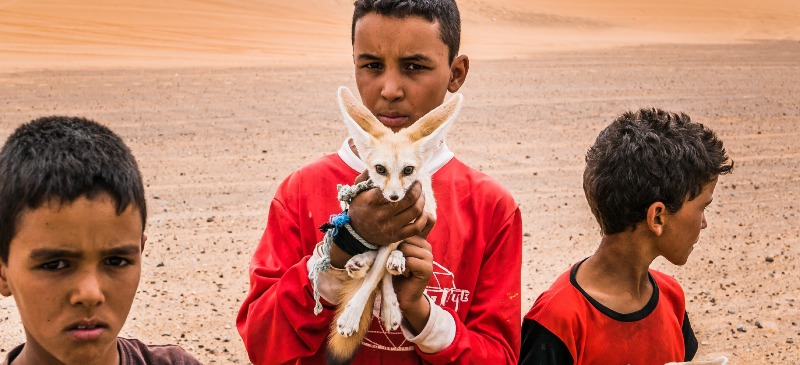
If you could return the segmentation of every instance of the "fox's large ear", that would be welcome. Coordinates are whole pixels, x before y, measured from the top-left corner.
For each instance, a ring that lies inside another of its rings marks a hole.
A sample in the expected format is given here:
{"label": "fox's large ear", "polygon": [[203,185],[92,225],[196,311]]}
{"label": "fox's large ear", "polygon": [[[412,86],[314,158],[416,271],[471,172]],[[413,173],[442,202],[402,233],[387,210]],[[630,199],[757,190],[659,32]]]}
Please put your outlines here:
{"label": "fox's large ear", "polygon": [[456,118],[461,108],[463,97],[461,93],[455,93],[451,98],[438,107],[429,112],[408,128],[402,132],[407,134],[414,143],[418,143],[424,152],[428,153],[434,150],[444,143],[445,136],[449,127]]}
{"label": "fox's large ear", "polygon": [[379,120],[361,103],[357,100],[349,89],[344,86],[340,86],[337,92],[339,106],[341,110],[344,121],[348,129],[350,137],[353,138],[356,148],[360,151],[364,151],[372,142],[372,138],[379,139],[387,133],[391,133],[391,130],[381,124]]}

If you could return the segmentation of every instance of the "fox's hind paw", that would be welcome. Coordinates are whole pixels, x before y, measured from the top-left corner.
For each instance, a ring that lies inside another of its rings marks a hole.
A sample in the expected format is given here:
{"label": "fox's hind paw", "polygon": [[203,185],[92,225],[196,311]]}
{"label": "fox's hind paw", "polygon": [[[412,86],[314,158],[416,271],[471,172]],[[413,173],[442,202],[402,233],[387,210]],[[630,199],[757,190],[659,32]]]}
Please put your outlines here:
{"label": "fox's hind paw", "polygon": [[384,329],[388,331],[396,330],[400,325],[402,318],[402,313],[400,309],[398,300],[392,284],[392,277],[387,275],[383,279],[383,283],[381,295],[381,308],[380,317]]}
{"label": "fox's hind paw", "polygon": [[388,272],[392,275],[398,275],[402,274],[405,270],[405,265],[406,261],[401,251],[397,250],[393,250],[389,255],[386,266]]}
{"label": "fox's hind paw", "polygon": [[350,258],[345,265],[345,269],[351,278],[362,278],[365,276],[372,265],[377,254],[377,251],[369,251],[364,253],[356,255]]}

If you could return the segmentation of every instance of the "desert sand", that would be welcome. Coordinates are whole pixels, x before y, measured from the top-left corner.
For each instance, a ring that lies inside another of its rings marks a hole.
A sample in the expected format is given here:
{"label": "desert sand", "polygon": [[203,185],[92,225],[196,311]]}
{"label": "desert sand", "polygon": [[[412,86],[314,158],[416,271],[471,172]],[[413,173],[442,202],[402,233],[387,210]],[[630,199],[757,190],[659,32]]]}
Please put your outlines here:
{"label": "desert sand", "polygon": [[[797,230],[800,186],[800,5],[796,0],[643,2],[626,0],[594,1],[461,0],[464,28],[462,50],[473,62],[464,88],[465,106],[447,141],[450,147],[465,162],[497,178],[513,193],[523,212],[523,314],[563,269],[592,253],[600,236],[584,198],[581,183],[584,153],[598,132],[621,112],[646,106],[684,112],[717,131],[736,165],[733,174],[721,177],[707,215],[709,223],[686,266],[677,267],[658,259],[653,266],[676,277],[685,288],[688,312],[701,345],[696,360],[728,355],[732,364],[800,364],[800,235]],[[333,95],[339,84],[355,88],[350,57],[350,0],[242,1],[233,6],[211,1],[116,1],[78,0],[65,3],[38,1],[0,1],[0,139],[4,140],[17,125],[43,115],[60,114],[85,116],[106,124],[122,136],[135,153],[145,178],[150,213],[142,281],[122,336],[141,338],[144,342],[180,344],[204,363],[249,363],[246,354],[233,320],[248,288],[247,266],[265,225],[268,204],[280,180],[303,163],[336,150],[346,134]],[[25,338],[13,298],[0,298],[0,358]]]}

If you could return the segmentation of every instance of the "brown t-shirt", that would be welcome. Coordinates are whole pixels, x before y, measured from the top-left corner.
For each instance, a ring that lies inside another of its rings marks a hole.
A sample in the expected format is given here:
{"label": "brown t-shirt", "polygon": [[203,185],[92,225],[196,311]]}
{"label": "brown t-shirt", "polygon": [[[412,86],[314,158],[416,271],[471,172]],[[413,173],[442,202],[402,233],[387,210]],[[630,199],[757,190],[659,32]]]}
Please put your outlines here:
{"label": "brown t-shirt", "polygon": [[[120,365],[200,365],[202,364],[180,347],[175,345],[146,345],[137,340],[133,339],[118,338],[118,349],[120,357]],[[13,361],[22,351],[24,343],[11,350],[2,365],[11,365]]]}

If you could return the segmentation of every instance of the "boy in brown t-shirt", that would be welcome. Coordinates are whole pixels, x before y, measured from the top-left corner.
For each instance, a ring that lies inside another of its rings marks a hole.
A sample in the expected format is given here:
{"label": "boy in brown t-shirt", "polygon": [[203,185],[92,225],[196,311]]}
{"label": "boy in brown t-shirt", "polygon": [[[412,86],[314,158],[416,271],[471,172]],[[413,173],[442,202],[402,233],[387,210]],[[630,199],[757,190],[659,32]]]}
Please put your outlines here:
{"label": "boy in brown t-shirt", "polygon": [[38,119],[19,127],[8,139],[0,152],[0,294],[14,297],[25,330],[26,342],[10,351],[4,363],[13,365],[44,364],[114,365],[119,364],[200,364],[179,346],[147,346],[137,340],[117,338],[130,309],[140,280],[142,253],[145,243],[146,206],[141,176],[134,157],[121,139],[106,127],[87,119],[53,116]]}

